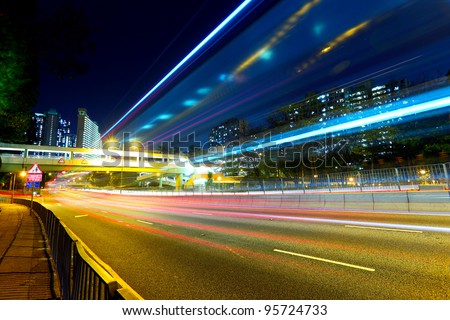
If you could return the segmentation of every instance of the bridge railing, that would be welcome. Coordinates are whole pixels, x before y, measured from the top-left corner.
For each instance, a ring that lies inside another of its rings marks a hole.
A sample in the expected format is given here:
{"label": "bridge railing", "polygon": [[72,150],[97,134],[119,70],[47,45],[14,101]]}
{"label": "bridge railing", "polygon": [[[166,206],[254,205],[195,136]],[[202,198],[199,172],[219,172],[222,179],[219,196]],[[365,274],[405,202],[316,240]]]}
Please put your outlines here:
{"label": "bridge railing", "polygon": [[238,193],[247,192],[263,192],[277,191],[281,192],[290,191],[299,191],[304,193],[321,191],[330,192],[363,191],[380,191],[395,190],[400,191],[426,189],[450,189],[450,163],[441,163],[439,164],[433,164],[403,167],[368,170],[357,170],[345,172],[310,174],[306,174],[296,178],[266,178],[256,179],[247,177],[236,183],[224,183],[220,181],[215,181],[211,184],[206,186],[196,187],[189,186],[179,192],[197,192],[195,193],[208,192]]}
{"label": "bridge railing", "polygon": [[[47,209],[39,203],[33,202],[33,209],[37,214],[44,226],[60,283],[62,299],[73,300],[109,300],[140,299],[135,294],[127,289],[120,286],[118,282],[112,275],[87,253],[85,246],[69,228],[55,216],[53,212]],[[16,203],[30,207],[30,200],[22,199],[14,199],[15,204]]]}

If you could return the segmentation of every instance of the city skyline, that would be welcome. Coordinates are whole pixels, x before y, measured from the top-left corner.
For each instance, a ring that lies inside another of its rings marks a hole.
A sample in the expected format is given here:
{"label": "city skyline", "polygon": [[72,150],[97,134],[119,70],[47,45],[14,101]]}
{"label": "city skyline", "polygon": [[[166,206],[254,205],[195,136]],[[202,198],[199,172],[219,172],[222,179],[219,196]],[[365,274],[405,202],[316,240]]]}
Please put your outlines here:
{"label": "city skyline", "polygon": [[36,111],[32,117],[33,128],[29,134],[29,143],[44,146],[52,146],[69,148],[73,148],[77,147],[81,148],[101,148],[100,132],[98,132],[98,126],[95,120],[90,119],[87,113],[87,108],[77,108],[78,118],[75,124],[76,128],[72,131],[71,126],[73,123],[62,116],[57,110],[52,108],[43,113]]}
{"label": "city skyline", "polygon": [[[128,125],[122,130],[132,133],[138,140],[168,140],[178,132],[187,135],[194,132],[201,141],[207,142],[209,129],[231,117],[244,118],[251,126],[264,125],[268,115],[279,107],[300,100],[310,91],[325,92],[334,88],[342,88],[361,81],[372,79],[380,83],[390,78],[404,77],[417,82],[423,81],[427,75],[431,78],[444,75],[450,67],[450,62],[445,52],[449,51],[444,33],[449,27],[438,10],[440,3],[433,0],[426,9],[421,1],[413,4],[399,0],[388,4],[366,5],[349,1],[342,4],[349,12],[342,13],[342,17],[328,20],[317,14],[317,10],[330,4],[312,1],[305,3],[311,7],[290,5],[284,2],[274,5],[273,10],[280,18],[276,21],[264,21],[264,14],[259,20],[246,22],[250,28],[235,40],[222,43],[223,50],[208,57],[185,80],[175,82],[160,95],[147,100],[133,112],[133,117],[125,119]],[[86,106],[99,125],[102,134],[126,112],[125,105],[129,108],[142,97],[145,90],[139,95],[137,86],[125,95],[133,99],[115,106],[92,100],[86,96],[81,102],[67,106],[67,102],[80,94],[69,84],[90,79],[88,75],[75,80],[64,79],[59,82],[49,81],[57,87],[69,85],[70,93],[62,93],[61,112],[67,113],[69,107],[75,109],[80,105]],[[393,42],[388,33],[382,35],[375,31],[379,27],[388,29],[397,24],[397,20],[404,22],[402,28],[410,27],[410,35],[397,44]],[[226,52],[242,46],[243,41],[251,45],[234,59],[234,67],[227,67]],[[292,47],[291,39],[296,37],[309,42],[309,48],[306,53],[300,48],[290,54],[286,53],[287,48]],[[153,80],[140,79],[139,86],[149,88],[164,76],[164,72],[156,72],[152,74]],[[425,19],[423,25],[404,19],[408,16],[420,16],[435,17],[436,24],[432,25]],[[361,17],[350,17],[346,24],[331,32],[330,27],[352,12],[361,12]],[[270,81],[265,76],[271,73],[273,68],[280,68],[288,78]],[[259,52],[266,44],[248,42],[249,37],[267,38],[266,43],[272,43],[272,49]],[[199,35],[208,33],[207,27],[191,39],[191,45],[184,48],[186,53],[200,41]],[[217,8],[215,22],[210,21],[209,30],[227,16]],[[297,12],[306,11],[290,25],[288,12]],[[237,1],[226,5],[228,14],[243,2]],[[98,10],[81,3],[89,16]],[[222,96],[213,91],[214,85],[224,88]],[[281,28],[290,28],[289,34],[276,34]],[[38,107],[51,97],[44,95],[38,103]],[[70,114],[71,124],[76,122],[74,109]],[[177,59],[166,66],[166,71],[176,64]],[[93,98],[95,86],[90,85],[89,91]],[[52,105],[57,105],[59,97],[55,95]],[[198,11],[201,17],[204,8],[195,7]],[[96,41],[103,41],[99,34],[94,36]],[[432,42],[425,37],[434,33]],[[384,46],[380,45],[384,38],[388,40]],[[116,94],[117,90],[109,90],[109,94]],[[132,62],[124,59],[124,66]],[[178,102],[177,96],[186,96]],[[233,69],[240,74],[233,76]],[[107,36],[103,30],[100,35]],[[180,32],[188,32],[189,28]]]}
{"label": "city skyline", "polygon": [[[34,111],[46,109],[50,106],[58,106],[60,112],[68,116],[72,123],[76,123],[76,108],[83,105],[90,110],[93,118],[98,120],[101,129],[106,131],[107,121],[112,122],[116,116],[122,112],[119,105],[121,101],[129,104],[137,98],[136,93],[142,90],[142,86],[155,81],[165,71],[179,60],[206,35],[208,31],[215,27],[235,8],[243,1],[238,0],[228,1],[217,1],[210,3],[193,0],[177,3],[178,10],[174,11],[170,3],[155,3],[133,0],[124,7],[121,1],[78,1],[74,5],[88,17],[91,39],[95,45],[94,54],[81,56],[91,65],[87,74],[71,78],[57,78],[45,70],[41,71],[40,97]],[[57,9],[57,7],[40,6],[40,14],[44,16]],[[108,14],[104,10],[104,6],[108,6]],[[117,17],[121,19],[122,23],[117,23]]]}

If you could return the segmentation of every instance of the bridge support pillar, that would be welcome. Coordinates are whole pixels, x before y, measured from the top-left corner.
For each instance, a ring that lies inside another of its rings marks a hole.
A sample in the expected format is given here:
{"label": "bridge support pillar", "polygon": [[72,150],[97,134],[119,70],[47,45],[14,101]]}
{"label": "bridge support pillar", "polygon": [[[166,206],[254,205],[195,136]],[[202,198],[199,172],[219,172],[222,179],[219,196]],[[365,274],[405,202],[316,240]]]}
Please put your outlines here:
{"label": "bridge support pillar", "polygon": [[182,189],[182,176],[181,174],[177,174],[176,177],[176,191],[181,191]]}

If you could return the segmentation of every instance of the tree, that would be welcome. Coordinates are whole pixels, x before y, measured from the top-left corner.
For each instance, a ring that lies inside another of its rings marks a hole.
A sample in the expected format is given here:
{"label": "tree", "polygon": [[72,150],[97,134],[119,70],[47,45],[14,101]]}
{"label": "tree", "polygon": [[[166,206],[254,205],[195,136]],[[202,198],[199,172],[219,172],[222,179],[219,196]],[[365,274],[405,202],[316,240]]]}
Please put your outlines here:
{"label": "tree", "polygon": [[205,181],[205,186],[207,190],[211,190],[211,189],[213,185],[213,173],[210,171],[209,170],[207,177],[208,175],[208,178],[206,182]]}
{"label": "tree", "polygon": [[[22,143],[27,141],[26,131],[31,127],[31,109],[35,104],[37,100],[38,71],[37,67],[38,63],[36,51],[32,37],[30,22],[35,12],[35,1],[29,1],[29,7],[25,6],[17,2],[9,1],[5,1],[0,4],[0,118],[0,141],[7,142],[17,142]],[[20,7],[28,7],[21,11]]]}
{"label": "tree", "polygon": [[39,71],[39,61],[45,62],[46,69],[59,77],[81,75],[87,71],[87,64],[82,58],[84,54],[93,48],[89,38],[90,32],[86,15],[80,10],[67,3],[61,6],[52,14],[41,20],[37,19],[37,0],[27,0],[25,1],[0,1],[0,8],[0,141],[10,143],[25,143],[29,138],[29,132],[32,127],[32,108],[36,105],[38,97]]}
{"label": "tree", "polygon": [[[404,123],[398,126],[398,131],[399,133],[396,139],[396,143],[397,157],[405,157],[409,164],[414,164],[415,159],[424,160],[426,158],[431,161],[437,160],[439,158],[446,158],[442,155],[448,154],[450,150],[450,135],[448,129],[450,126],[450,119],[448,115],[437,115],[422,119],[418,119]],[[440,161],[444,159],[439,159]]]}
{"label": "tree", "polygon": [[391,142],[395,141],[398,135],[398,129],[394,126],[388,124],[390,123],[384,123],[384,125],[377,126],[359,131],[348,138],[351,142],[351,152],[357,156],[353,158],[353,162],[356,162],[360,164],[366,163],[370,163],[372,168],[374,167],[374,163],[378,160],[382,162],[391,160],[395,155],[395,151]]}

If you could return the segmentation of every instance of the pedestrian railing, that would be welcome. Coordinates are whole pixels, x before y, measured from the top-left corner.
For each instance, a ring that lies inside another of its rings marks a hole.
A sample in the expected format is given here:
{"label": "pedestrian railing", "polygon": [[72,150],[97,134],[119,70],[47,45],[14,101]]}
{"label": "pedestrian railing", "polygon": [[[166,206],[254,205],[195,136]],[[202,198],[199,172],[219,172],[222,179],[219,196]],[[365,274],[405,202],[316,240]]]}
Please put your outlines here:
{"label": "pedestrian railing", "polygon": [[[73,232],[50,211],[39,203],[33,202],[33,209],[38,215],[44,226],[49,245],[59,278],[62,299],[75,300],[108,300],[139,299],[139,297],[125,288],[122,288],[117,281],[101,264],[86,253],[86,248]],[[30,207],[30,200],[22,199],[15,199],[14,202]]]}

